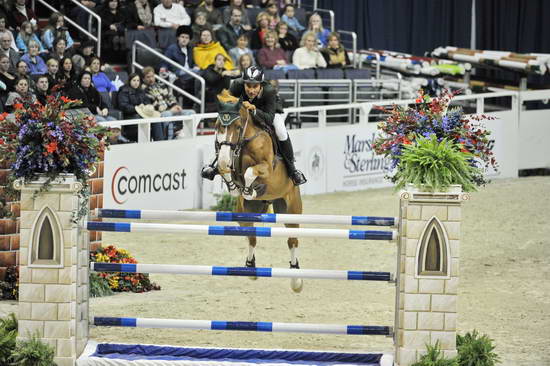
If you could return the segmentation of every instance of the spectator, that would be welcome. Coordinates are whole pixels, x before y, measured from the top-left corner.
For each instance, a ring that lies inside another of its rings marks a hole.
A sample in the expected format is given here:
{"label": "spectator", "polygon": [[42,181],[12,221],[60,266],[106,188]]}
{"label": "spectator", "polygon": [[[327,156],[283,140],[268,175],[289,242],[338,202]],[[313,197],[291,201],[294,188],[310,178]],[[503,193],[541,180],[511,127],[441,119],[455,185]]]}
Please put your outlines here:
{"label": "spectator", "polygon": [[285,51],[290,52],[295,51],[298,47],[298,42],[296,38],[288,30],[288,26],[283,20],[277,24],[276,30],[278,34],[278,40],[280,45]]}
{"label": "spectator", "polygon": [[256,20],[257,28],[251,32],[251,37],[250,48],[253,50],[259,50],[263,45],[263,40],[265,35],[269,29],[269,20],[270,22],[269,15],[265,12],[260,12],[257,16]]}
{"label": "spectator", "polygon": [[92,57],[91,61],[89,65],[89,70],[92,76],[92,80],[94,85],[98,92],[102,93],[103,92],[107,92],[111,93],[117,90],[116,86],[114,85],[108,77],[101,69],[101,60],[97,57]]}
{"label": "spectator", "polygon": [[317,13],[313,13],[309,19],[308,27],[308,31],[314,32],[316,36],[319,43],[320,47],[326,47],[328,43],[328,36],[330,32],[328,29],[323,28],[322,20],[321,16]]}
{"label": "spectator", "polygon": [[10,47],[14,50],[14,51],[19,52],[19,50],[16,45],[15,42],[15,36],[14,38],[12,31],[7,28],[6,27],[6,17],[4,14],[0,14],[0,40],[2,39],[4,34],[6,34],[10,37],[11,41]]}
{"label": "spectator", "polygon": [[[118,107],[123,113],[124,119],[137,119],[141,117],[136,110],[137,106],[152,104],[150,99],[142,88],[142,80],[140,74],[136,73],[132,73],[128,78],[128,83],[122,86],[117,96],[118,98]],[[126,125],[122,127],[122,135],[131,141],[137,141],[138,129],[137,125]]]}
{"label": "spectator", "polygon": [[59,62],[58,60],[54,58],[49,58],[46,63],[48,71],[46,75],[48,79],[49,86],[52,87],[58,84],[59,83],[57,79],[59,70]]}
{"label": "spectator", "polygon": [[230,0],[214,0],[214,6],[217,8],[221,8],[228,7],[230,4]]}
{"label": "spectator", "polygon": [[26,21],[32,24],[33,30],[34,31],[36,30],[37,22],[37,18],[32,8],[26,6],[26,0],[15,0],[14,8],[12,14],[14,18],[14,24],[15,28],[19,31],[23,24]]}
{"label": "spectator", "polygon": [[117,51],[121,51],[126,49],[125,38],[125,15],[121,10],[119,4],[119,0],[105,0],[104,6],[99,13],[102,20],[102,45],[106,51],[110,50]]}
{"label": "spectator", "polygon": [[47,98],[49,90],[49,85],[48,76],[44,74],[40,75],[36,78],[36,98],[38,102],[44,106],[48,104]]}
{"label": "spectator", "polygon": [[231,80],[232,73],[225,69],[224,65],[227,57],[222,54],[217,54],[215,57],[215,63],[208,66],[204,73],[205,85],[206,90],[205,91],[206,112],[212,112],[217,111],[217,95],[224,89],[229,89]]}
{"label": "spectator", "polygon": [[78,74],[84,70],[84,68],[92,62],[92,58],[97,57],[94,52],[96,45],[93,41],[85,41],[81,46],[79,50],[72,56],[73,63],[73,67],[76,73]]}
{"label": "spectator", "polygon": [[293,4],[289,4],[284,7],[284,13],[281,19],[284,22],[288,25],[289,29],[293,31],[297,35],[301,34],[305,29],[305,27],[301,24],[300,24],[298,20],[295,16],[295,7]]}
{"label": "spectator", "polygon": [[73,62],[70,57],[66,57],[59,62],[61,66],[56,77],[56,79],[61,86],[64,92],[68,91],[73,85],[75,81],[75,73],[73,67]]}
{"label": "spectator", "polygon": [[215,8],[213,4],[214,0],[204,0],[203,4],[196,8],[196,13],[203,12],[206,14],[206,19],[209,24],[210,23],[215,30],[225,23],[224,22],[222,14],[217,8]]}
{"label": "spectator", "polygon": [[9,58],[10,66],[9,72],[14,73],[18,62],[20,59],[19,53],[10,47],[11,42],[11,38],[7,33],[3,33],[0,37],[0,55],[4,55]]}
{"label": "spectator", "polygon": [[[70,12],[70,18],[75,20],[83,29],[88,29],[88,25],[89,13],[85,10],[79,6],[75,6]],[[99,0],[79,0],[79,3],[87,9],[97,13],[96,7],[99,3]]]}
{"label": "spectator", "polygon": [[71,53],[67,51],[66,46],[66,40],[62,38],[58,38],[54,40],[53,44],[53,48],[51,52],[49,54],[49,58],[53,58],[58,60],[58,61],[64,58],[69,57],[70,54]]}
{"label": "spectator", "polygon": [[182,25],[191,25],[191,20],[184,7],[176,3],[173,3],[173,0],[161,0],[161,4],[157,5],[154,9],[154,25],[160,28],[158,35],[158,43],[160,48],[164,49],[174,42],[175,44],[175,34],[178,27]]}
{"label": "spectator", "polygon": [[21,60],[17,63],[16,68],[15,78],[23,78],[27,80],[27,84],[29,88],[29,89],[34,90],[35,86],[35,85],[34,81],[30,78],[28,65],[25,61]]}
{"label": "spectator", "polygon": [[[171,90],[163,83],[156,81],[155,72],[153,68],[148,66],[143,69],[143,87],[153,106],[155,111],[159,112],[161,117],[168,117],[178,115],[185,115],[194,114],[194,111],[190,110],[184,110],[181,106],[177,104],[177,101]],[[153,141],[156,141],[170,139],[175,137],[177,128],[173,122],[165,122],[161,123],[154,123],[151,127]]]}
{"label": "spectator", "polygon": [[0,89],[0,100],[1,102],[5,101],[7,97],[9,92],[15,90],[15,84],[16,78],[10,71],[10,61],[8,56],[4,55],[0,55],[0,81],[5,85],[5,89]]}
{"label": "spectator", "polygon": [[206,13],[202,12],[197,12],[199,13],[195,13],[195,20],[192,26],[193,35],[192,36],[192,41],[194,45],[200,41],[200,35],[202,31],[202,30],[206,29],[210,31],[210,32],[214,32],[213,31],[212,25],[207,22],[207,20]]}
{"label": "spectator", "polygon": [[[141,105],[151,104],[151,101],[142,87],[142,80],[140,74],[136,73],[132,73],[128,78],[128,82],[123,86],[120,89],[117,96],[119,109],[122,111],[125,119],[134,119],[139,117],[135,109],[136,106]],[[131,140],[137,141],[135,137]]]}
{"label": "spectator", "polygon": [[231,16],[229,22],[217,30],[216,33],[217,38],[225,50],[229,51],[237,45],[237,40],[239,36],[245,34],[246,31],[241,24],[242,16],[242,10],[236,6],[231,9]]}
{"label": "spectator", "polygon": [[215,56],[220,52],[225,58],[225,68],[228,70],[233,69],[233,65],[231,60],[224,48],[220,44],[220,43],[213,40],[212,33],[208,30],[203,30],[201,34],[200,42],[194,47],[193,52],[193,56],[195,64],[201,69],[204,70],[210,65],[214,63]]}
{"label": "spectator", "polygon": [[296,66],[289,64],[287,56],[285,51],[281,48],[277,46],[277,42],[278,36],[275,31],[269,31],[264,38],[264,47],[258,51],[258,61],[261,66],[266,69],[284,69],[282,70],[296,69]]}
{"label": "spectator", "polygon": [[341,44],[340,39],[340,35],[336,32],[331,32],[328,38],[328,47],[321,49],[321,53],[326,61],[328,68],[340,68],[352,65],[346,51]]}
{"label": "spectator", "polygon": [[28,44],[28,53],[24,54],[20,59],[27,64],[29,71],[31,75],[43,74],[47,73],[47,67],[43,59],[39,55],[39,44],[34,40],[30,40]]}
{"label": "spectator", "polygon": [[127,16],[125,22],[127,30],[126,40],[127,48],[130,48],[134,41],[137,40],[151,47],[157,48],[156,33],[153,27],[153,0],[135,0],[128,5],[126,12]]}
{"label": "spectator", "polygon": [[276,26],[280,21],[281,20],[279,16],[279,10],[275,1],[271,0],[270,0],[266,8],[266,11],[270,19],[269,22],[269,28],[274,30]]}
{"label": "spectator", "polygon": [[71,48],[74,42],[72,38],[69,33],[68,28],[64,24],[64,16],[60,13],[53,13],[48,20],[48,24],[44,30],[42,35],[42,39],[44,47],[51,51],[54,46],[54,40],[60,38],[66,40],[66,48]]}
{"label": "spectator", "polygon": [[[188,71],[198,72],[199,68],[194,64],[193,57],[193,49],[190,43],[192,32],[192,28],[188,26],[180,26],[177,31],[177,42],[168,47],[165,52],[165,56],[174,61]],[[162,75],[167,72],[170,72],[173,78],[168,77],[171,82],[175,81],[175,85],[186,91],[192,95],[194,94],[194,78],[188,73],[166,62],[161,62],[160,74]],[[190,102],[187,102],[186,106],[192,107],[192,101],[186,98]]]}
{"label": "spectator", "polygon": [[44,52],[45,50],[37,35],[34,33],[33,28],[31,22],[26,21],[21,24],[21,29],[17,37],[16,42],[17,46],[21,52],[25,53],[28,52],[28,45],[31,40],[35,41],[38,44],[40,53]]}
{"label": "spectator", "polygon": [[234,64],[237,65],[240,57],[245,54],[249,54],[252,61],[252,65],[255,65],[254,58],[252,51],[248,48],[249,37],[245,34],[241,34],[237,40],[237,46],[229,50],[229,55],[230,55],[232,59]]}
{"label": "spectator", "polygon": [[101,122],[104,121],[115,120],[114,118],[108,115],[109,111],[106,107],[97,89],[92,85],[92,76],[90,72],[84,70],[77,79],[76,83],[67,92],[69,98],[74,99],[81,100],[82,104],[78,107],[87,108],[95,116],[97,121]]}
{"label": "spectator", "polygon": [[254,65],[254,60],[252,54],[247,53],[240,56],[238,60],[238,68],[241,74],[242,75],[247,68]]}
{"label": "spectator", "polygon": [[293,55],[293,62],[299,69],[316,68],[316,67],[325,68],[327,65],[325,60],[318,49],[317,44],[317,40],[316,36],[314,32],[308,31],[303,36],[301,42],[301,47],[296,50]]}
{"label": "spectator", "polygon": [[175,30],[178,27],[182,25],[191,25],[191,19],[182,5],[173,2],[173,0],[161,0],[161,4],[157,5],[154,9],[154,24],[159,27],[164,28],[171,28]]}
{"label": "spectator", "polygon": [[[239,23],[243,28],[244,30],[249,31],[252,29],[249,18],[248,13],[243,0],[231,0],[229,6],[224,9],[223,18],[223,24],[227,24],[231,22],[231,18],[233,18],[233,9],[239,9],[241,12],[241,18]],[[227,51],[230,48],[226,48]]]}
{"label": "spectator", "polygon": [[15,91],[10,92],[5,103],[6,110],[10,113],[14,112],[13,104],[20,103],[31,104],[36,101],[36,97],[30,90],[29,83],[26,78],[17,78],[15,82]]}

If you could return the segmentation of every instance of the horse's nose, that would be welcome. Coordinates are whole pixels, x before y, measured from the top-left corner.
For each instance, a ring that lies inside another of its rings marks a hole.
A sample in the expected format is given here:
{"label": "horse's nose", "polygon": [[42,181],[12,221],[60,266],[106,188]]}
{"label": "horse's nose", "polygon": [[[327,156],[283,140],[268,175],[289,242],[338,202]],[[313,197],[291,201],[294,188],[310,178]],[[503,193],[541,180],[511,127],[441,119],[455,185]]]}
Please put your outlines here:
{"label": "horse's nose", "polygon": [[219,152],[218,157],[218,168],[220,172],[222,174],[231,172],[230,171],[231,159],[231,153],[230,146],[228,145],[222,145]]}

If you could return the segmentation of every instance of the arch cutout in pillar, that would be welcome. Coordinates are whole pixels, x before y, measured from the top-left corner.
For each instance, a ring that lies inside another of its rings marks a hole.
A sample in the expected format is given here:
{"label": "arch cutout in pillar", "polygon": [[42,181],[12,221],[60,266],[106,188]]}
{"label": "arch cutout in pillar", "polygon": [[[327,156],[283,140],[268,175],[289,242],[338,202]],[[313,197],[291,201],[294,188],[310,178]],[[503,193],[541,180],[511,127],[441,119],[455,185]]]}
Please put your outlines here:
{"label": "arch cutout in pillar", "polygon": [[48,206],[44,206],[38,213],[31,229],[29,248],[29,256],[28,267],[51,268],[63,268],[63,255],[64,251],[63,230],[59,219],[53,210],[51,210]]}
{"label": "arch cutout in pillar", "polygon": [[433,216],[428,222],[424,228],[419,240],[417,247],[416,258],[416,266],[415,277],[420,278],[450,278],[451,270],[451,261],[449,240],[445,229],[442,223],[437,217]]}

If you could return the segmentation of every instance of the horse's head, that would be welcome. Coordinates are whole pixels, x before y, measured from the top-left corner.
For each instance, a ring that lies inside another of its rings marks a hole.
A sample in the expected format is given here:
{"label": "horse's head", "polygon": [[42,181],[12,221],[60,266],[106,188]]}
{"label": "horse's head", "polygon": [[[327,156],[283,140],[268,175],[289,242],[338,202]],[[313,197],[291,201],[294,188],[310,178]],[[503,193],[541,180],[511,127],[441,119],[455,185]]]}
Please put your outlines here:
{"label": "horse's head", "polygon": [[230,95],[225,89],[218,97],[218,117],[215,125],[216,133],[216,143],[219,148],[218,159],[218,168],[222,174],[230,172],[232,159],[236,149],[238,149],[240,140],[244,134],[244,123],[246,118],[243,114],[247,113],[241,110],[241,103],[239,99]]}

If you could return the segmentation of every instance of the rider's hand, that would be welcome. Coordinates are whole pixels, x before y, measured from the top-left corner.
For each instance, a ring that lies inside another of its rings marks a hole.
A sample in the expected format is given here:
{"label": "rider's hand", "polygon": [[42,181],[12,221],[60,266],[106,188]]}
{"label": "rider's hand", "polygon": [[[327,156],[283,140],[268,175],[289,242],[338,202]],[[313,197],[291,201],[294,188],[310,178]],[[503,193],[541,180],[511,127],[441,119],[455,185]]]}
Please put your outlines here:
{"label": "rider's hand", "polygon": [[248,110],[254,111],[256,108],[256,106],[247,101],[244,101],[243,104],[244,107]]}

